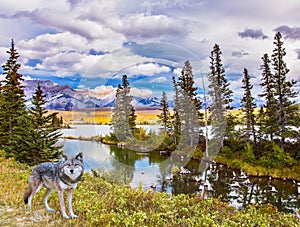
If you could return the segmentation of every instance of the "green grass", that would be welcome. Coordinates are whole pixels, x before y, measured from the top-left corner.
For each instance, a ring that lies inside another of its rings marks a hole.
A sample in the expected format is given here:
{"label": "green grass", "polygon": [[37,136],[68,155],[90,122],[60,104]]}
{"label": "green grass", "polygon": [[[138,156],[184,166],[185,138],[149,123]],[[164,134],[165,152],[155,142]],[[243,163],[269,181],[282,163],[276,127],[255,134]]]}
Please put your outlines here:
{"label": "green grass", "polygon": [[228,165],[228,166],[237,168],[241,169],[247,173],[247,175],[254,176],[270,176],[274,178],[287,179],[293,179],[299,181],[300,181],[300,169],[298,164],[296,164],[292,167],[273,168],[269,168],[257,165],[255,166],[239,159],[235,158],[227,158],[223,155],[219,153],[215,160],[220,163]]}
{"label": "green grass", "polygon": [[29,212],[27,207],[23,202],[23,194],[27,186],[27,179],[31,169],[25,165],[19,164],[12,160],[6,160],[0,156],[0,216],[1,214],[0,226],[115,226],[289,226],[300,226],[300,221],[290,214],[285,214],[280,212],[275,208],[269,205],[259,206],[256,205],[250,206],[244,210],[238,210],[217,199],[213,199],[203,200],[200,196],[190,195],[181,195],[173,197],[164,193],[157,193],[150,190],[145,192],[141,190],[131,189],[129,186],[112,184],[102,178],[93,176],[89,174],[85,174],[77,189],[75,191],[73,205],[74,211],[79,217],[78,219],[64,220],[59,211],[59,205],[57,197],[57,193],[53,193],[50,198],[49,204],[56,210],[52,213],[48,213],[45,209],[42,203],[42,197],[45,191],[37,194],[33,201],[33,211]]}

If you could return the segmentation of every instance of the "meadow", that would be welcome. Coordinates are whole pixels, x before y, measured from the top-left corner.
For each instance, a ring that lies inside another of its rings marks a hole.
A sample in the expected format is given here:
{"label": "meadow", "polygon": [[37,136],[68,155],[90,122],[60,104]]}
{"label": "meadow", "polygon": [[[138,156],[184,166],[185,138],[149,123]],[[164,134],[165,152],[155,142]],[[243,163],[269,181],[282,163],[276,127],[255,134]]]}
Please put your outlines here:
{"label": "meadow", "polygon": [[[49,113],[57,112],[59,117],[62,117],[65,124],[79,123],[84,124],[109,124],[111,120],[111,109],[109,108],[103,108],[99,109],[87,109],[79,111],[64,111],[50,110]],[[160,114],[160,110],[157,108],[140,108],[135,111],[137,116],[136,123],[139,124],[157,124],[158,120],[158,119],[157,115]]]}

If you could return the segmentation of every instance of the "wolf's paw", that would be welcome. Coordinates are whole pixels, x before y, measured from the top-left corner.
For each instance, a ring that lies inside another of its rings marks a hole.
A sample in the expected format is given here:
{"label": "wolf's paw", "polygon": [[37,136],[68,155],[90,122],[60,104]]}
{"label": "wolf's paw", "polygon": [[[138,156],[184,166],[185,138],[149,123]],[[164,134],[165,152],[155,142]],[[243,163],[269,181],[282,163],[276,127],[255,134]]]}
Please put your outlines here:
{"label": "wolf's paw", "polygon": [[69,216],[65,214],[64,213],[63,218],[68,219],[69,219]]}
{"label": "wolf's paw", "polygon": [[78,216],[73,213],[69,215],[72,217],[70,218],[78,218]]}
{"label": "wolf's paw", "polygon": [[63,218],[68,219],[69,219],[69,216],[64,212],[62,212],[62,214]]}

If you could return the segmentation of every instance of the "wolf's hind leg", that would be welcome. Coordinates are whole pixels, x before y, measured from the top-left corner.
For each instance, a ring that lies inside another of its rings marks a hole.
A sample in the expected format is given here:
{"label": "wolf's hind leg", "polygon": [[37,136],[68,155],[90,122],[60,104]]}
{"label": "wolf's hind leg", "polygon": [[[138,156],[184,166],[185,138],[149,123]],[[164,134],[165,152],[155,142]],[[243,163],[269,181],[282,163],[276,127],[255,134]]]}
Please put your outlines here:
{"label": "wolf's hind leg", "polygon": [[34,182],[34,184],[29,184],[29,188],[30,187],[28,190],[30,194],[29,195],[28,199],[25,199],[24,197],[24,201],[26,200],[28,203],[29,210],[31,211],[32,204],[32,200],[35,194],[42,188],[43,184],[40,180],[39,182]]}
{"label": "wolf's hind leg", "polygon": [[52,212],[55,210],[51,208],[50,208],[48,204],[48,198],[52,192],[52,189],[47,188],[47,191],[43,199],[43,201],[47,211]]}

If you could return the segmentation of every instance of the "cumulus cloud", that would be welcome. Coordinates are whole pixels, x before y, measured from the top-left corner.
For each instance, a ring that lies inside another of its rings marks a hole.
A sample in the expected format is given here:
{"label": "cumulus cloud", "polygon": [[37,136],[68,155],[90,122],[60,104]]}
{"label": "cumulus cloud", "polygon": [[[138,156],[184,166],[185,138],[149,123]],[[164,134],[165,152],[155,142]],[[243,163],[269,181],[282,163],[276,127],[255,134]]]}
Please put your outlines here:
{"label": "cumulus cloud", "polygon": [[142,75],[151,76],[155,74],[163,73],[163,72],[167,73],[170,72],[170,68],[166,66],[162,65],[162,66],[156,63],[141,63],[143,64],[139,64],[131,66],[124,71],[127,71],[127,74],[132,75]]}
{"label": "cumulus cloud", "polygon": [[279,32],[283,35],[284,38],[288,39],[299,40],[300,38],[300,27],[290,27],[286,25],[281,25],[283,26],[278,27],[275,29],[274,30],[274,31]]}
{"label": "cumulus cloud", "polygon": [[81,52],[85,48],[87,41],[83,38],[77,35],[74,35],[68,32],[65,33],[51,34],[48,33],[37,36],[35,38],[28,40],[22,40],[17,43],[17,45],[21,52],[23,57],[32,58],[36,59],[39,58],[43,58],[51,56],[60,52],[66,52],[74,50]]}
{"label": "cumulus cloud", "polygon": [[171,37],[179,35],[182,35],[182,31],[184,27],[182,23],[173,18],[169,17],[165,15],[152,15],[139,14],[126,17],[122,18],[121,22],[118,27],[116,27],[117,30],[124,34],[128,37],[143,38],[151,38]]}
{"label": "cumulus cloud", "polygon": [[245,38],[260,39],[266,39],[269,37],[265,35],[264,35],[261,29],[252,29],[246,28],[243,32],[239,32],[238,34],[241,38]]}
{"label": "cumulus cloud", "polygon": [[114,76],[126,74],[129,76],[135,73],[144,71],[144,73],[150,74],[152,69],[152,72],[162,70],[160,67],[154,67],[150,65],[142,66],[146,62],[152,62],[153,60],[152,58],[148,58],[133,54],[126,48],[121,48],[117,50],[100,56],[88,55],[90,56],[84,56],[81,60],[79,65],[78,63],[76,70],[81,73],[86,77],[99,77],[108,79]]}
{"label": "cumulus cloud", "polygon": [[[106,78],[110,77],[115,73],[128,67],[146,62],[150,62],[154,59],[144,57],[131,53],[131,51],[126,48],[120,48],[121,44],[121,41],[114,41],[119,44],[114,46],[108,39],[101,41],[102,40],[88,41],[85,37],[68,32],[52,34],[46,33],[29,40],[22,40],[16,44],[22,54],[22,58],[31,59],[40,59],[40,63],[35,66],[36,69],[41,70],[54,70],[58,76],[69,76],[78,73],[87,77],[99,77]],[[170,70],[166,67],[161,67],[155,64],[146,64],[145,66],[141,65],[132,67],[132,73],[139,71],[148,75],[152,72],[157,73]],[[100,53],[102,54],[91,54],[91,49]],[[112,52],[103,52],[107,47]],[[111,45],[110,49],[106,44]]]}
{"label": "cumulus cloud", "polygon": [[68,31],[72,33],[77,34],[89,40],[108,38],[108,37],[112,38],[116,38],[121,35],[114,31],[109,27],[91,20],[87,20],[76,17],[78,15],[72,15],[71,11],[71,16],[65,12],[63,12],[53,9],[43,8],[41,9],[37,9],[30,11],[19,12],[13,16],[16,17],[26,17],[37,23],[41,24],[65,31]]}

